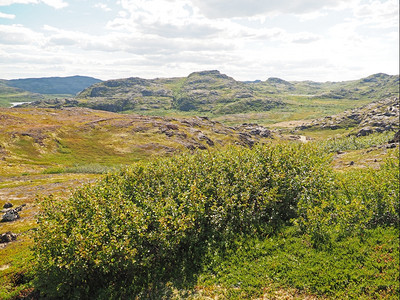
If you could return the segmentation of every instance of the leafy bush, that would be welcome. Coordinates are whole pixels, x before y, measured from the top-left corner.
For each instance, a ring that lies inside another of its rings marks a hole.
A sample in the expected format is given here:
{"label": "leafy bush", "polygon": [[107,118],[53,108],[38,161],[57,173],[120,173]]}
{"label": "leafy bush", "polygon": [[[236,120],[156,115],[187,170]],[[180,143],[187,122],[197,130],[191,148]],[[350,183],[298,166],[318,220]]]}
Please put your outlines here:
{"label": "leafy bush", "polygon": [[333,175],[328,166],[329,158],[313,145],[286,144],[282,145],[257,147],[253,149],[234,148],[218,153],[200,153],[158,160],[148,164],[139,164],[115,174],[109,175],[95,185],[82,188],[66,201],[57,201],[51,197],[43,200],[35,249],[36,259],[37,287],[47,297],[74,298],[118,298],[134,294],[149,298],[162,288],[164,283],[172,281],[176,285],[190,283],[202,265],[206,251],[228,247],[237,235],[271,233],[297,216],[297,203],[300,199],[311,198],[333,180]]}
{"label": "leafy bush", "polygon": [[392,131],[388,131],[381,133],[374,133],[367,136],[356,137],[355,135],[346,136],[346,137],[335,138],[329,139],[320,143],[324,149],[328,152],[332,152],[352,150],[356,150],[363,149],[384,144],[389,143],[387,142],[393,138],[395,133]]}
{"label": "leafy bush", "polygon": [[[66,201],[58,201],[50,197],[42,200],[35,248],[36,262],[36,285],[44,297],[55,298],[80,298],[103,299],[131,297],[156,298],[166,294],[168,283],[176,287],[189,286],[214,255],[224,258],[224,253],[237,249],[237,241],[268,236],[283,250],[278,255],[294,257],[294,261],[277,263],[275,256],[264,259],[268,264],[268,273],[279,281],[319,293],[339,295],[338,290],[344,289],[355,296],[380,294],[379,286],[385,287],[384,291],[391,295],[399,288],[385,276],[396,272],[392,264],[378,267],[383,273],[379,280],[370,275],[381,255],[386,255],[384,251],[355,250],[358,242],[370,247],[381,230],[393,237],[399,228],[399,156],[390,157],[380,170],[351,170],[344,174],[334,173],[329,165],[330,158],[322,148],[312,144],[282,144],[260,146],[253,149],[231,148],[222,152],[204,152],[193,155],[183,155],[136,165],[105,177],[95,185],[82,188]],[[307,268],[315,268],[318,258],[324,258],[328,264],[333,264],[338,257],[340,263],[334,271],[326,273],[320,281],[316,276],[305,275]],[[288,238],[275,236],[285,225],[296,224],[297,232]],[[345,268],[348,264],[366,266],[361,279],[355,272]],[[310,248],[311,256],[297,250],[303,244]],[[357,252],[355,260],[345,258]],[[293,239],[293,249],[285,243]],[[341,247],[348,247],[350,252],[341,251]],[[392,241],[387,251],[394,247]],[[288,276],[286,281],[278,276]],[[333,288],[329,282],[336,282]],[[375,287],[368,287],[372,281]],[[346,272],[347,279],[341,275]]]}
{"label": "leafy bush", "polygon": [[352,235],[363,235],[367,229],[374,228],[378,226],[399,228],[400,221],[399,190],[399,155],[396,151],[397,154],[387,159],[385,163],[379,170],[369,169],[350,170],[343,174],[338,174],[336,180],[330,186],[326,186],[324,191],[321,191],[312,197],[302,196],[298,204],[299,216],[295,221],[302,231],[310,235],[315,246],[317,247],[321,246],[326,247],[334,239],[339,240],[344,237]]}

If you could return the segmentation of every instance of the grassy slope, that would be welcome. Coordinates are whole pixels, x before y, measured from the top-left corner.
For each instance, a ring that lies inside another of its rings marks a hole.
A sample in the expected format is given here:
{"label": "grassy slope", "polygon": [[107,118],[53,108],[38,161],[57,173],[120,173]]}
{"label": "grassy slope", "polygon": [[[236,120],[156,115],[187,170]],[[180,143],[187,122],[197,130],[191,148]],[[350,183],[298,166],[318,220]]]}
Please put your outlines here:
{"label": "grassy slope", "polygon": [[4,80],[0,80],[0,107],[10,107],[11,103],[14,102],[28,102],[36,100],[40,100],[43,99],[43,96],[36,94],[20,89],[8,86]]}
{"label": "grassy slope", "polygon": [[218,123],[199,118],[183,120],[179,119],[156,117],[149,117],[134,115],[124,115],[103,111],[96,111],[80,108],[74,108],[61,110],[49,109],[19,109],[0,109],[0,143],[2,158],[0,162],[2,175],[19,175],[25,172],[41,172],[51,167],[73,167],[77,165],[85,165],[96,164],[110,166],[129,163],[151,157],[152,155],[167,154],[179,150],[210,147],[220,147],[230,143],[240,143],[239,132]]}
{"label": "grassy slope", "polygon": [[[305,248],[305,241],[301,238],[292,235],[289,229],[289,233],[284,233],[286,241],[292,241],[287,247],[282,244],[283,240],[278,236],[269,240],[243,240],[240,252],[235,251],[227,256],[220,257],[216,255],[214,263],[199,277],[196,289],[189,291],[182,290],[174,292],[178,298],[185,297],[194,298],[215,297],[231,299],[252,298],[265,294],[265,297],[311,298],[318,294],[327,294],[322,290],[307,289],[299,283],[293,284],[293,280],[302,274],[314,260],[323,257],[327,264],[335,264],[335,259],[326,253],[314,252],[312,248]],[[70,187],[74,187],[83,182],[97,178],[99,175],[75,174],[40,175],[28,175],[3,179],[0,186],[2,195],[9,199],[16,198],[13,202],[16,206],[27,202],[27,209],[22,211],[22,219],[10,224],[0,224],[2,231],[12,231],[20,234],[16,243],[12,243],[5,248],[1,250],[0,271],[3,275],[0,296],[6,299],[27,289],[30,285],[30,267],[24,263],[30,259],[30,252],[26,249],[33,244],[30,235],[30,228],[35,227],[34,216],[37,210],[34,201],[36,193],[55,194],[60,198],[65,197]],[[386,155],[386,148],[378,148],[370,150],[370,146],[386,142],[391,136],[376,135],[371,137],[363,143],[358,144],[358,150],[348,150],[353,148],[353,140],[343,141],[341,148],[347,152],[341,156],[336,158],[333,163],[342,172],[371,165],[372,160],[378,158],[377,167]],[[17,163],[19,172],[26,174],[31,172],[35,173],[44,169],[35,162],[23,164]],[[80,147],[68,147],[67,155],[72,155],[72,151],[83,159],[95,153],[83,151],[85,144]],[[71,165],[73,156],[66,156],[71,159],[60,159],[64,155],[53,154],[53,162],[58,166],[64,166]],[[111,115],[106,112],[98,112],[85,117],[96,119]],[[300,261],[299,266],[290,273],[283,271],[293,264],[293,260]],[[327,151],[337,150],[337,142],[327,143]],[[382,234],[393,238],[393,233],[384,231],[375,233],[373,239]],[[264,260],[254,260],[254,257],[264,256],[262,248],[267,250],[270,256],[265,256]],[[26,278],[20,282],[15,283],[15,278],[21,271]],[[278,244],[283,246],[273,254],[268,249]],[[124,160],[113,155],[110,163],[119,163]],[[75,115],[72,122],[69,116],[65,118],[73,124],[77,125],[79,118]],[[378,257],[385,255],[385,247],[379,252],[370,254]],[[343,246],[338,244],[336,252],[342,247],[348,247],[346,243],[353,244],[353,241],[344,241]],[[41,120],[42,124],[50,125],[47,115]],[[345,156],[350,157],[356,163],[350,166]],[[393,250],[396,240],[392,239],[388,247]],[[108,156],[107,152],[97,151],[96,154],[103,154],[103,158]],[[299,254],[288,259],[287,255],[292,252]],[[68,122],[57,117],[57,124]],[[326,273],[323,280],[327,280],[333,274]],[[304,250],[307,255],[308,262],[302,257]],[[321,289],[326,289],[326,285],[321,281]],[[280,274],[279,280],[274,279],[275,274]],[[288,277],[287,281],[281,281],[283,277]],[[46,111],[55,113],[53,109]],[[77,166],[73,172],[79,171]],[[73,141],[80,143],[74,137]],[[273,262],[279,260],[279,265]],[[59,169],[52,167],[55,172]],[[369,159],[365,155],[372,155]],[[11,162],[7,165],[15,165]],[[95,166],[96,172],[99,166]],[[365,251],[359,254],[364,255]],[[311,276],[308,280],[313,280]]]}

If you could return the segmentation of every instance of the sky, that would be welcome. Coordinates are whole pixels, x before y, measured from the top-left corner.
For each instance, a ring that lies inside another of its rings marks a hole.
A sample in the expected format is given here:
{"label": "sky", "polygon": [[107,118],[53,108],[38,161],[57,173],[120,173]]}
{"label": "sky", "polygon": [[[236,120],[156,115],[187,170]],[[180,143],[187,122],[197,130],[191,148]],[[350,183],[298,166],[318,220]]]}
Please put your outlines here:
{"label": "sky", "polygon": [[131,77],[153,78],[164,77],[182,77],[196,71],[217,70],[238,80],[265,80],[270,77],[277,77],[288,80],[339,81],[363,78],[376,73],[399,74],[399,0],[189,0],[120,0],[116,1],[68,0],[0,0],[0,79],[9,79],[39,77],[85,75],[104,80]]}

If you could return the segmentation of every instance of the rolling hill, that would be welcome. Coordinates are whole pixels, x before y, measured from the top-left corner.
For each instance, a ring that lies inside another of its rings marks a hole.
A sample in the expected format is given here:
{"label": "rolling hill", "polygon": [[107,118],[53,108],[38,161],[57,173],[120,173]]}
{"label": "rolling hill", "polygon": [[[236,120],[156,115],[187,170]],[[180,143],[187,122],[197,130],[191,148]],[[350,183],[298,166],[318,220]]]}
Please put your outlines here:
{"label": "rolling hill", "polygon": [[376,74],[359,80],[336,82],[286,81],[278,78],[270,78],[264,81],[246,82],[238,81],[216,70],[190,73],[187,77],[146,79],[135,77],[105,81],[93,84],[76,95],[72,102],[59,99],[48,99],[37,101],[28,105],[35,107],[50,107],[55,108],[77,106],[116,112],[131,112],[149,115],[180,116],[188,116],[203,115],[215,118],[225,123],[238,124],[249,121],[269,124],[290,119],[313,119],[334,114],[392,96],[398,96],[399,77],[383,74]]}
{"label": "rolling hill", "polygon": [[198,117],[182,119],[161,117],[142,116],[133,114],[127,115],[81,108],[50,109],[32,108],[2,108],[0,112],[0,164],[3,175],[38,170],[45,170],[52,167],[69,167],[96,164],[109,166],[114,165],[131,163],[135,161],[149,158],[155,155],[166,155],[180,151],[223,147],[224,145],[235,144],[250,146],[259,141],[272,137],[271,131],[261,126],[249,124],[235,127],[229,127],[217,122]]}
{"label": "rolling hill", "polygon": [[18,79],[8,80],[4,81],[6,85],[17,88],[34,93],[45,94],[63,94],[74,95],[79,92],[91,85],[102,81],[91,77],[83,76],[71,76],[69,77],[57,77],[35,78]]}

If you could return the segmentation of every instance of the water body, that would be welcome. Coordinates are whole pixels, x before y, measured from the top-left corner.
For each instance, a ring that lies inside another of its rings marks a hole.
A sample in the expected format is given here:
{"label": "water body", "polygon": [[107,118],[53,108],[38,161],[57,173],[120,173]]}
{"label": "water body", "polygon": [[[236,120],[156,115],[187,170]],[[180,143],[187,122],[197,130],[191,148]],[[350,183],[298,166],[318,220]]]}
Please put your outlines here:
{"label": "water body", "polygon": [[29,103],[31,102],[10,102],[11,106],[9,107],[14,107],[22,104]]}

